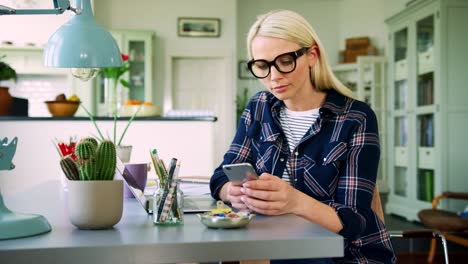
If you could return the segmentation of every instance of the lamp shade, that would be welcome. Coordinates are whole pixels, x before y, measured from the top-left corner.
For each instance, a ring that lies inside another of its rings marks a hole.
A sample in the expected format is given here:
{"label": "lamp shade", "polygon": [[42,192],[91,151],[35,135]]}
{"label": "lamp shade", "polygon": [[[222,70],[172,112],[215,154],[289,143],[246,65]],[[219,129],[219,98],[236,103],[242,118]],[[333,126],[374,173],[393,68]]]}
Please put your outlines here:
{"label": "lamp shade", "polygon": [[115,40],[107,30],[98,24],[91,10],[90,0],[78,0],[77,3],[81,3],[82,13],[74,15],[64,24],[50,37],[44,50],[43,59],[44,65],[49,67],[72,68],[91,68],[118,67],[122,65],[122,61],[120,51]]}

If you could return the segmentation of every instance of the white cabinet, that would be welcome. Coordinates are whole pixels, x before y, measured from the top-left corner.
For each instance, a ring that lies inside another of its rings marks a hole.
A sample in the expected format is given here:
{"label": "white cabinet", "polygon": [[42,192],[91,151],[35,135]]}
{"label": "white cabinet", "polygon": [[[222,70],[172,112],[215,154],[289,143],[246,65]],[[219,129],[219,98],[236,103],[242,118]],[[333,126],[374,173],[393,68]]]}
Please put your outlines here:
{"label": "white cabinet", "polygon": [[[154,103],[155,99],[154,76],[154,71],[153,67],[154,63],[154,32],[148,31],[122,30],[110,30],[110,32],[116,40],[120,50],[124,54],[129,56],[130,70],[123,76],[130,83],[130,89],[120,87],[121,98],[122,104],[129,99],[138,100],[142,102],[150,102]],[[103,77],[97,78],[96,101],[98,115],[106,115],[106,109],[105,102],[106,102]]]}
{"label": "white cabinet", "polygon": [[386,59],[382,56],[358,56],[356,63],[339,64],[332,68],[334,73],[339,80],[352,90],[356,98],[369,104],[376,114],[378,120],[381,151],[381,156],[377,180],[381,192],[385,192],[388,190],[386,173],[386,139],[387,135],[386,122],[386,80]]}
{"label": "white cabinet", "polygon": [[[415,2],[401,12],[386,20],[389,28],[389,93],[388,102],[389,110],[388,125],[390,133],[388,139],[388,171],[390,190],[388,202],[386,206],[387,212],[405,217],[409,220],[418,220],[417,213],[420,209],[430,208],[433,197],[443,191],[468,192],[468,182],[466,175],[468,141],[465,136],[468,128],[468,108],[466,100],[468,96],[468,78],[467,69],[468,57],[466,51],[468,44],[468,2],[455,0],[421,0]],[[460,209],[460,204],[455,201],[450,204],[446,202],[441,207],[453,210]]]}

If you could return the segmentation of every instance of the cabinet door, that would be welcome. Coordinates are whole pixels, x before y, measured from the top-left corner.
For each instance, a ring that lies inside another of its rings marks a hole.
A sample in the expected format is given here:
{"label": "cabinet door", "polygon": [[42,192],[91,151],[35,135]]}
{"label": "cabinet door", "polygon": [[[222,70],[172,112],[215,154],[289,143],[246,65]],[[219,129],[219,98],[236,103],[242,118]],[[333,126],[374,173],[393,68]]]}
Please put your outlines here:
{"label": "cabinet door", "polygon": [[406,197],[408,194],[408,186],[409,182],[408,175],[409,171],[408,166],[409,151],[408,147],[409,111],[409,62],[408,58],[409,40],[409,31],[408,27],[404,27],[392,33],[393,61],[393,71],[392,96],[393,102],[388,106],[392,108],[392,117],[394,138],[393,139],[394,156],[393,157],[394,163],[390,173],[393,174],[393,186],[392,190],[395,195]]}
{"label": "cabinet door", "polygon": [[417,82],[415,103],[416,107],[416,128],[417,136],[416,140],[417,152],[417,163],[416,198],[421,201],[431,202],[434,196],[434,181],[436,160],[435,159],[435,139],[434,135],[435,108],[434,92],[435,80],[434,46],[435,26],[434,14],[428,14],[416,20],[416,53],[415,58],[417,69],[415,78]]}
{"label": "cabinet door", "polygon": [[130,88],[126,94],[129,99],[138,100],[142,102],[153,102],[152,71],[152,34],[145,32],[130,32],[123,35],[123,49],[129,57],[130,69],[126,76],[126,78],[130,84]]}

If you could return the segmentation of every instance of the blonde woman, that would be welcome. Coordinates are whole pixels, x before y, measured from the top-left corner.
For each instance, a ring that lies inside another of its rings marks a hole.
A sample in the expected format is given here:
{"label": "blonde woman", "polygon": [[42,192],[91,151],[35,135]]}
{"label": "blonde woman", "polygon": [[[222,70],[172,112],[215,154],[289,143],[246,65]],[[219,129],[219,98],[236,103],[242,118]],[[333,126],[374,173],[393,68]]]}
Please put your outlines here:
{"label": "blonde woman", "polygon": [[[368,105],[352,98],[352,92],[337,80],[330,69],[324,48],[311,25],[300,15],[292,11],[278,10],[260,16],[250,29],[247,40],[249,58],[248,67],[252,74],[262,82],[266,89],[253,96],[239,121],[239,126],[230,148],[225,155],[222,164],[215,170],[210,183],[212,197],[231,203],[235,209],[251,211],[267,215],[295,214],[343,236],[345,240],[345,258],[310,260],[284,260],[284,263],[395,263],[396,259],[388,234],[383,223],[371,209],[371,202],[375,185],[380,152],[377,122],[375,114]],[[258,180],[249,181],[240,185],[230,182],[222,170],[222,165],[249,162],[260,176]],[[271,263],[283,262],[279,260]]]}

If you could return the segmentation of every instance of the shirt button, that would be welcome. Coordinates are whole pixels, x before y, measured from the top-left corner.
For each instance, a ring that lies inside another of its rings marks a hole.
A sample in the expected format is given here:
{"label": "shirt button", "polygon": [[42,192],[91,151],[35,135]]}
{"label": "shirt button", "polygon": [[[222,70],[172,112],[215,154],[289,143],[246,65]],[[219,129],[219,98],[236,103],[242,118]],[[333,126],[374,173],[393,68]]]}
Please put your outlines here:
{"label": "shirt button", "polygon": [[295,155],[298,156],[299,154],[299,152],[295,152]]}
{"label": "shirt button", "polygon": [[283,162],[284,162],[284,158],[280,158],[280,161]]}

